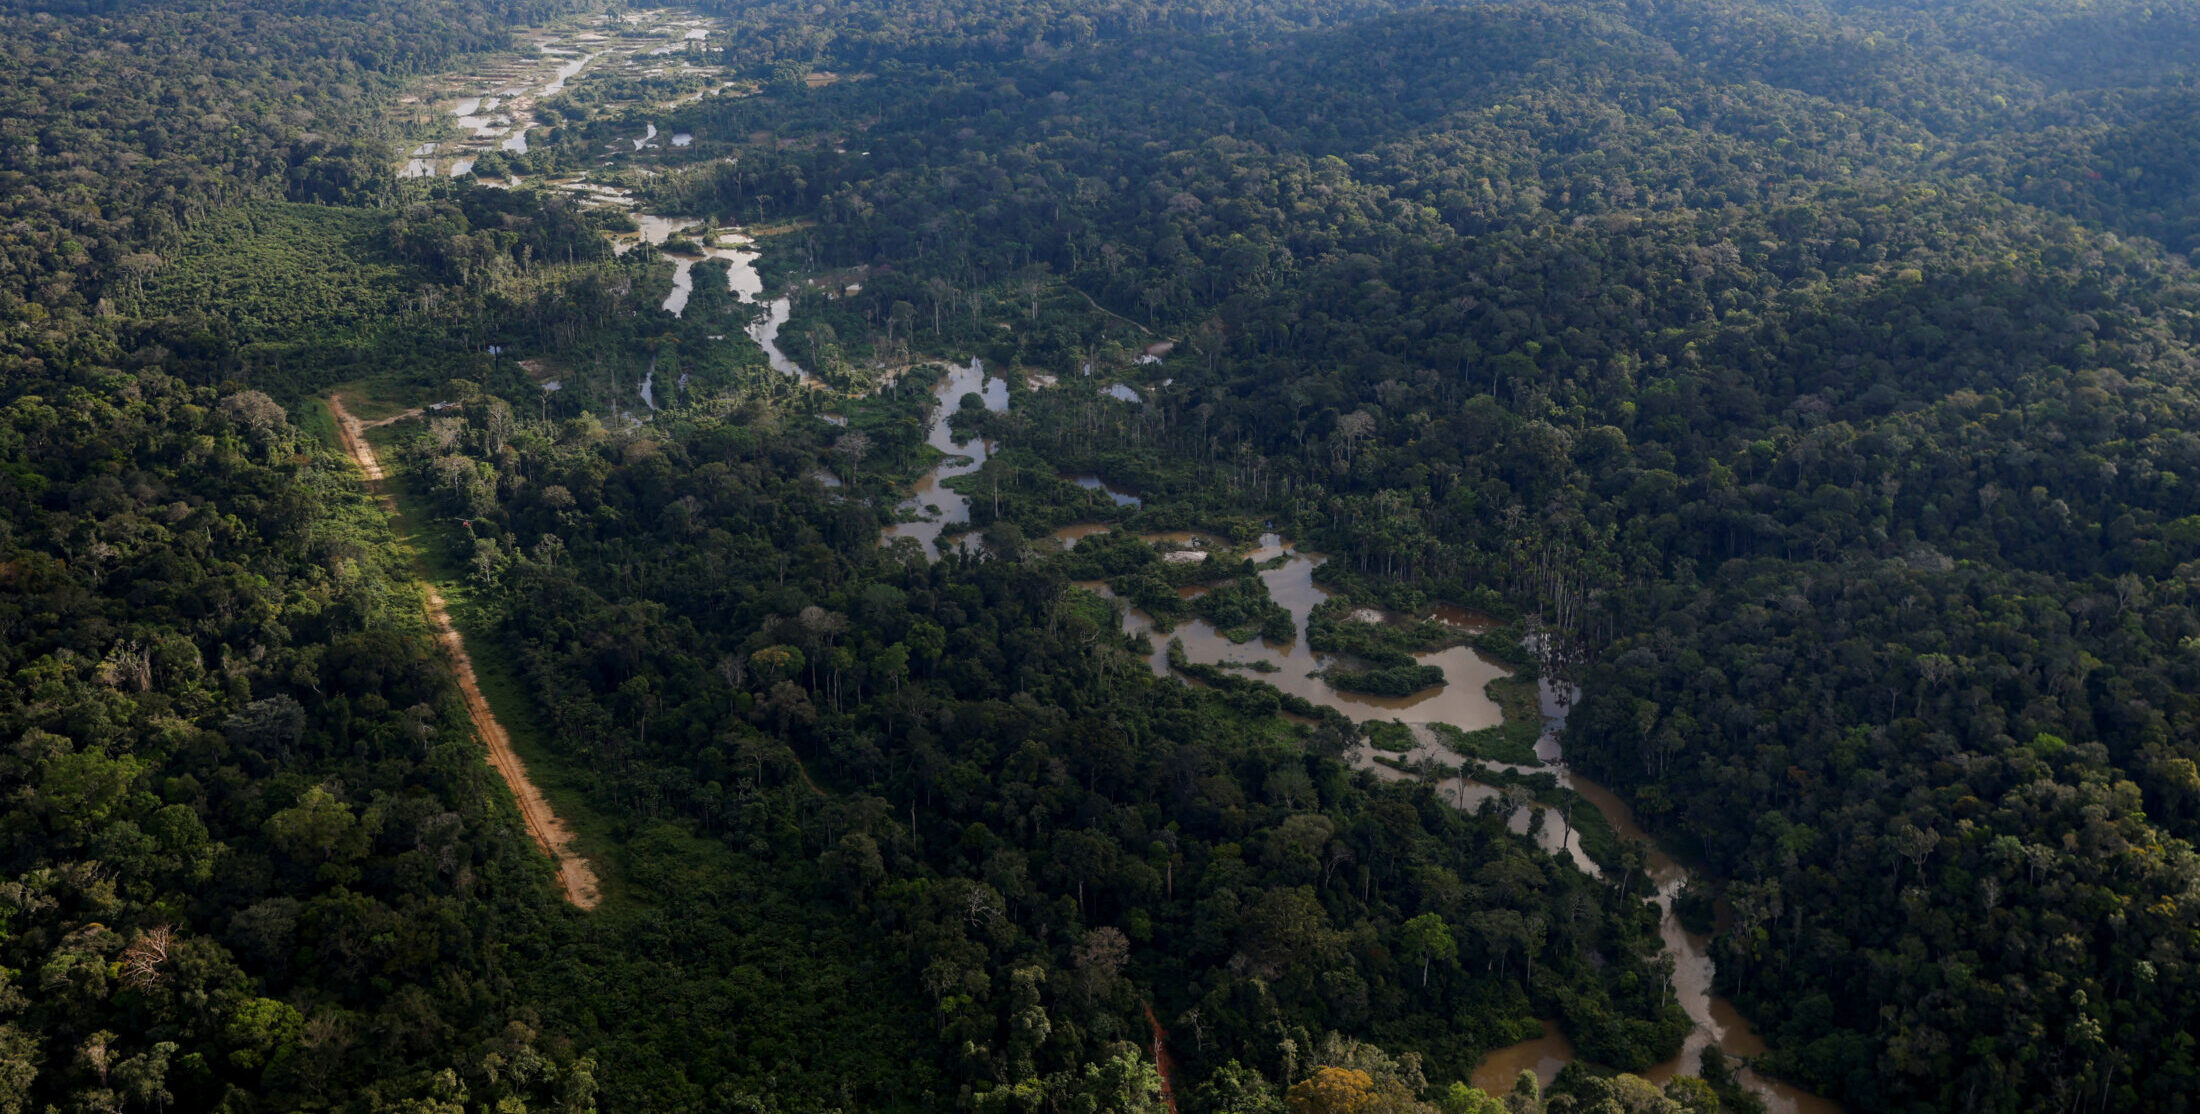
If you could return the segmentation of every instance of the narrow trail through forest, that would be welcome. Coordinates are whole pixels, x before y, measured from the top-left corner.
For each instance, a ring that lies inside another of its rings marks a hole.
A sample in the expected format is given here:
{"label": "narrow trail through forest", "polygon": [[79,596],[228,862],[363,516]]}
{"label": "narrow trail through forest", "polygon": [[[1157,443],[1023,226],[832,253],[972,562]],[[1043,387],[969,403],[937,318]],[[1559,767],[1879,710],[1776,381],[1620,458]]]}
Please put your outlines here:
{"label": "narrow trail through forest", "polygon": [[1161,1027],[1150,1002],[1143,1003],[1144,1012],[1151,1029],[1156,1067],[1160,1082],[1163,1101],[1170,1114],[1177,1114],[1178,1108],[1174,1082],[1174,1063],[1166,1048],[1167,1031]]}
{"label": "narrow trail through forest", "polygon": [[[423,408],[415,407],[381,419],[357,422],[357,429],[362,430],[378,428],[392,424],[398,421],[420,416],[425,412]],[[337,406],[332,395],[331,406]]]}
{"label": "narrow trail through forest", "polygon": [[[452,623],[445,602],[433,584],[421,580],[427,607],[437,638],[449,656],[470,717],[489,754],[490,763],[511,789],[528,832],[556,864],[559,886],[568,901],[583,909],[593,909],[600,901],[599,882],[589,862],[571,850],[572,832],[554,813],[542,792],[532,783],[505,730],[486,701],[462,637]],[[416,410],[374,423],[363,423],[346,410],[338,394],[326,399],[344,448],[361,470],[372,493],[392,517],[398,513],[394,497],[381,488],[386,475],[363,430],[420,413]]]}
{"label": "narrow trail through forest", "polygon": [[1078,294],[1094,309],[1108,316],[1138,329],[1149,337],[1157,335],[1149,327],[1104,306],[1083,290],[1072,285],[1066,287]]}

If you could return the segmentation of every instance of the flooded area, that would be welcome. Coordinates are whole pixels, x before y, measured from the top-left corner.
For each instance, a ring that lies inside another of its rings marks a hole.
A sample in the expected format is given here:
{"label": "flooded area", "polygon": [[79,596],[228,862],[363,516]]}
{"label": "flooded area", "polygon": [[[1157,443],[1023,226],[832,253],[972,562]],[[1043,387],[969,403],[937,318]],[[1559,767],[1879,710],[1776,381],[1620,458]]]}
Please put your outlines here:
{"label": "flooded area", "polygon": [[[1564,811],[1536,803],[1521,787],[1500,788],[1460,775],[1461,761],[1430,724],[1472,731],[1500,724],[1502,713],[1484,687],[1507,672],[1463,645],[1413,656],[1418,663],[1442,668],[1446,683],[1402,698],[1342,692],[1318,675],[1339,660],[1306,646],[1308,619],[1331,594],[1312,580],[1323,557],[1266,534],[1250,553],[1272,598],[1294,620],[1291,640],[1233,642],[1204,619],[1189,619],[1165,634],[1141,610],[1124,608],[1123,630],[1152,636],[1151,669],[1165,676],[1172,640],[1192,662],[1228,668],[1360,722],[1399,721],[1411,728],[1412,749],[1399,754],[1362,746],[1349,756],[1355,766],[1387,780],[1426,778],[1442,800],[1469,811],[1495,801],[1513,829],[1600,878]],[[398,173],[411,178],[464,177],[491,151],[526,156],[537,105],[582,76],[685,63],[664,61],[673,53],[709,49],[703,20],[671,21],[664,12],[643,12],[540,33],[524,53],[448,79],[420,107],[411,145]],[[1545,768],[1597,810],[1621,837],[1645,843],[1665,949],[1674,959],[1673,991],[1694,1025],[1678,1058],[1641,1073],[1655,1083],[1698,1070],[1702,1049],[1715,1045],[1736,1058],[1761,1054],[1764,1044],[1731,1004],[1713,994],[1714,974],[1708,939],[1685,932],[1671,909],[1689,874],[1643,833],[1624,801],[1565,767],[1559,734],[1571,693],[1545,684],[1545,732],[1536,747]],[[742,306],[761,307],[743,327],[775,370],[807,382],[805,372],[777,343],[792,313],[791,298],[766,299],[754,244],[747,236],[690,218],[639,213],[629,191],[581,176],[536,180],[531,187],[559,191],[585,207],[631,212],[639,230],[612,238],[619,255],[641,247],[672,263],[672,284],[660,308],[683,316],[695,291],[695,268],[706,261],[725,264],[727,288]],[[968,527],[972,502],[946,482],[979,471],[995,447],[983,437],[957,441],[948,418],[974,393],[989,411],[1008,408],[1008,383],[976,360],[948,368],[934,388],[925,441],[943,457],[915,486],[880,539],[912,538],[935,561],[945,546],[969,553],[983,548]],[[1547,1021],[1542,1036],[1490,1052],[1473,1076],[1478,1087],[1502,1095],[1520,1070],[1533,1070],[1547,1082],[1576,1053],[1563,1032]],[[1834,1103],[1744,1071],[1742,1077],[1775,1114],[1839,1114]],[[693,133],[677,130],[660,140],[657,125],[638,119],[605,160],[648,160],[647,149],[690,146]],[[1226,547],[1214,536],[1187,531],[1144,535],[1168,550],[1165,560],[1191,563]],[[1094,474],[1064,475],[1081,488],[1103,492],[1116,507],[1143,508],[1145,499]],[[1491,628],[1487,615],[1441,606],[1425,617],[1466,632]],[[653,411],[659,404],[653,366],[637,385],[627,377],[618,393]],[[1052,533],[1065,548],[1110,527],[1083,522]],[[1146,401],[1140,390],[1118,382],[1106,394],[1133,405]],[[1138,362],[1159,363],[1171,350],[1166,341],[1149,346]],[[823,469],[814,474],[819,484],[837,488],[841,478]],[[1355,617],[1369,622],[1396,622],[1398,617],[1372,612]],[[730,81],[683,99],[731,92]],[[631,33],[637,26],[656,33],[656,42]],[[670,384],[666,405],[679,396]]]}
{"label": "flooded area", "polygon": [[[520,156],[529,153],[527,131],[556,119],[537,120],[536,109],[540,103],[561,96],[575,79],[599,69],[618,77],[659,79],[676,74],[690,75],[704,87],[672,102],[679,105],[745,88],[742,83],[712,80],[719,73],[711,64],[719,49],[707,41],[717,22],[664,8],[594,16],[525,33],[521,51],[482,59],[473,69],[435,79],[434,87],[419,98],[424,110],[410,122],[429,135],[456,129],[456,136],[440,141],[441,152],[416,152],[408,156],[397,171],[404,178],[462,177],[472,171],[473,161],[493,150]],[[654,123],[645,123],[641,137],[631,139],[631,154],[660,147]],[[428,105],[441,106],[428,115]]]}
{"label": "flooded area", "polygon": [[[1666,951],[1675,961],[1673,983],[1676,999],[1695,1024],[1679,1056],[1639,1074],[1660,1086],[1678,1074],[1699,1074],[1703,1048],[1715,1045],[1734,1060],[1747,1059],[1767,1050],[1764,1041],[1731,1002],[1712,993],[1716,968],[1710,954],[1710,937],[1686,931],[1674,910],[1674,900],[1690,879],[1687,870],[1657,845],[1638,823],[1629,807],[1607,788],[1562,768],[1560,781],[1594,805],[1621,837],[1641,843],[1647,852],[1645,868],[1656,889],[1655,898],[1661,910],[1660,933]],[[1841,1108],[1833,1102],[1744,1068],[1738,1074],[1743,1083],[1765,1100],[1769,1114],[1840,1114]],[[1549,729],[1539,747],[1550,746],[1556,759],[1557,733],[1572,695],[1546,684],[1544,705]]]}
{"label": "flooded area", "polygon": [[[1560,785],[1573,790],[1597,810],[1618,836],[1644,846],[1647,870],[1661,914],[1659,931],[1664,950],[1673,959],[1672,993],[1694,1024],[1677,1057],[1638,1073],[1660,1087],[1677,1075],[1699,1075],[1703,1049],[1715,1045],[1737,1062],[1764,1053],[1766,1045],[1731,1002],[1713,993],[1715,966],[1710,954],[1710,937],[1687,932],[1674,911],[1674,900],[1688,882],[1688,873],[1643,830],[1624,801],[1604,787],[1565,767],[1559,734],[1574,696],[1572,689],[1546,680],[1541,687],[1545,730],[1536,747],[1539,758],[1557,770]],[[1535,1070],[1546,1085],[1574,1054],[1571,1043],[1548,1021],[1543,1036],[1489,1052],[1475,1074],[1475,1084],[1496,1095],[1506,1093],[1520,1070]],[[1769,1114],[1843,1114],[1838,1104],[1780,1081],[1766,1078],[1745,1067],[1737,1073],[1741,1082],[1764,1101]],[[1515,808],[1510,822],[1514,831],[1527,831],[1526,809],[1539,808],[1547,814],[1538,834],[1544,849],[1564,852],[1584,872],[1601,879],[1604,873],[1581,849],[1576,837],[1548,806],[1528,805]],[[1500,790],[1455,776],[1437,783],[1439,796],[1475,808]],[[1358,757],[1365,763],[1368,748],[1362,747]]]}
{"label": "flooded area", "polygon": [[[634,214],[639,231],[615,238],[614,252],[622,255],[640,245],[658,247],[661,255],[675,265],[672,286],[660,308],[681,317],[693,293],[694,267],[705,260],[718,260],[727,263],[727,288],[743,305],[757,305],[764,286],[754,264],[760,256],[746,235],[721,231],[701,241],[700,222],[687,218]],[[761,347],[771,368],[793,377],[807,380],[807,375],[777,344],[778,333],[791,314],[791,299],[775,298],[744,330]],[[693,246],[692,250],[672,251],[661,250],[676,237]]]}
{"label": "flooded area", "polygon": [[[987,375],[981,361],[974,357],[967,366],[951,367],[933,391],[934,401],[925,443],[945,454],[944,460],[918,480],[911,497],[897,509],[921,516],[918,520],[889,524],[882,532],[882,543],[904,537],[917,539],[929,559],[939,559],[941,535],[969,522],[970,499],[945,486],[945,480],[975,472],[983,466],[994,446],[984,438],[956,441],[947,417],[960,408],[965,394],[978,394],[986,410],[1001,411],[1008,408],[1007,380]],[[970,553],[981,543],[967,533],[949,544]]]}
{"label": "flooded area", "polygon": [[[566,93],[570,82],[598,80],[692,78],[702,86],[671,103],[688,105],[705,97],[752,92],[754,83],[724,80],[714,63],[720,48],[711,44],[717,20],[671,9],[647,9],[598,14],[524,33],[519,51],[480,59],[471,69],[433,78],[427,92],[404,103],[417,105],[409,124],[425,141],[410,146],[397,173],[406,178],[465,178],[489,155],[527,156],[530,132],[560,122],[554,113],[537,118],[537,105]],[[793,309],[787,297],[766,302],[753,241],[738,231],[711,228],[693,218],[640,213],[633,191],[622,185],[590,180],[591,172],[527,181],[509,170],[474,184],[504,189],[539,188],[562,194],[586,209],[619,210],[634,216],[639,231],[610,237],[618,255],[646,246],[673,266],[672,282],[660,308],[682,317],[694,293],[695,267],[706,262],[725,263],[728,288],[743,305],[764,307],[742,329],[761,348],[771,368],[807,383],[809,376],[776,342]],[[648,164],[667,141],[680,148],[695,142],[690,131],[661,134],[656,121],[637,116],[618,152],[611,182],[625,182],[627,172],[654,173]],[[605,111],[649,110],[644,104],[614,100],[603,105]],[[653,395],[640,400],[650,409],[658,402]]]}
{"label": "flooded area", "polygon": [[[542,86],[541,97],[552,97],[562,93],[568,81],[601,55],[600,53],[582,53],[568,61],[562,61],[555,66],[552,79]],[[577,52],[561,49],[545,44],[539,48],[543,54],[552,58],[572,55]]]}
{"label": "flooded area", "polygon": [[[1157,674],[1168,673],[1167,645],[1173,640],[1179,642],[1190,662],[1227,667],[1250,667],[1258,663],[1270,668],[1245,673],[1286,692],[1336,710],[1356,722],[1393,720],[1450,723],[1469,731],[1497,725],[1502,712],[1484,691],[1486,684],[1507,672],[1462,645],[1415,656],[1416,663],[1442,668],[1447,683],[1402,698],[1340,691],[1316,674],[1344,659],[1312,650],[1306,643],[1307,624],[1313,609],[1331,594],[1313,582],[1313,571],[1325,558],[1293,548],[1273,535],[1264,535],[1248,556],[1257,566],[1281,558],[1280,566],[1258,572],[1275,602],[1291,614],[1296,634],[1288,643],[1257,639],[1237,644],[1200,617],[1184,621],[1166,634],[1155,629],[1152,619],[1137,608],[1126,608],[1124,630],[1130,634],[1149,633],[1155,648],[1149,662]],[[1191,531],[1144,535],[1148,541],[1176,547],[1175,553],[1203,557],[1221,544]]]}
{"label": "flooded area", "polygon": [[614,253],[622,255],[640,244],[662,248],[677,236],[690,248],[660,253],[675,264],[672,288],[660,308],[681,317],[693,291],[693,267],[706,259],[728,263],[727,286],[743,303],[754,303],[753,293],[761,290],[761,280],[753,267],[760,254],[747,248],[748,238],[735,234],[718,234],[707,244],[698,244],[694,238],[699,222],[689,218],[636,214],[634,218],[641,231],[615,240]]}
{"label": "flooded area", "polygon": [[1073,548],[1084,538],[1111,532],[1111,528],[1104,524],[1096,523],[1078,523],[1055,530],[1050,536],[1065,549]]}
{"label": "flooded area", "polygon": [[[661,253],[675,264],[673,286],[661,308],[680,317],[693,293],[693,267],[706,258],[727,262],[727,287],[742,305],[759,304],[764,284],[754,264],[761,257],[746,234],[719,231],[696,251]],[[777,344],[778,333],[791,317],[792,298],[781,297],[768,302],[765,312],[755,317],[745,328],[745,333],[760,346],[773,370],[807,382],[809,376]],[[662,248],[673,236],[691,233],[702,235],[693,219],[636,214],[635,219],[641,230],[637,236],[620,240],[613,249],[621,255],[641,243]]]}

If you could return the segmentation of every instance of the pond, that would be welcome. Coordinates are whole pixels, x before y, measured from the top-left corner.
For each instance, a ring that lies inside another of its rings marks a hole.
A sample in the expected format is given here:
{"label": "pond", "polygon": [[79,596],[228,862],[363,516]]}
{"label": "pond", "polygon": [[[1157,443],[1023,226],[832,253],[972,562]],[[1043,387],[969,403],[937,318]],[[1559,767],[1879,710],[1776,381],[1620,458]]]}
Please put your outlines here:
{"label": "pond", "polygon": [[[782,297],[769,302],[766,313],[754,320],[747,330],[748,335],[762,348],[772,368],[790,376],[807,379],[807,374],[777,344],[778,333],[791,317],[791,298]],[[754,301],[745,291],[742,296],[743,301]]]}

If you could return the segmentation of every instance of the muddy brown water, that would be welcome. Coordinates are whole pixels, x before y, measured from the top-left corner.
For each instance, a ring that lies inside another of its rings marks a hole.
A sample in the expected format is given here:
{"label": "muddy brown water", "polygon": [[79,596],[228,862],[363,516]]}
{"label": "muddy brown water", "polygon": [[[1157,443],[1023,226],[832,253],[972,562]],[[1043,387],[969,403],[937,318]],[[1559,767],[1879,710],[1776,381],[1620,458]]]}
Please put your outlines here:
{"label": "muddy brown water", "polygon": [[[1311,579],[1322,558],[1265,534],[1250,556],[1257,564],[1283,557],[1279,566],[1259,572],[1276,602],[1291,614],[1296,632],[1290,641],[1233,643],[1202,618],[1188,621],[1167,634],[1152,630],[1152,619],[1133,607],[1123,611],[1126,633],[1153,632],[1154,652],[1148,663],[1158,675],[1168,673],[1167,646],[1174,638],[1191,661],[1220,666],[1268,663],[1274,671],[1244,673],[1358,721],[1395,720],[1416,726],[1414,751],[1391,759],[1408,764],[1457,765],[1425,725],[1439,722],[1470,731],[1498,725],[1503,714],[1483,688],[1506,671],[1462,646],[1414,656],[1418,662],[1442,667],[1447,684],[1402,698],[1337,691],[1316,674],[1334,661],[1304,645],[1310,611],[1330,595]],[[1684,931],[1672,911],[1673,898],[1687,881],[1686,870],[1655,845],[1615,794],[1565,768],[1558,734],[1571,696],[1545,685],[1545,731],[1537,745],[1537,756],[1601,813],[1617,834],[1647,845],[1647,867],[1661,911],[1661,939],[1674,960],[1673,992],[1694,1024],[1680,1055],[1641,1074],[1655,1083],[1700,1070],[1701,1050],[1714,1044],[1737,1059],[1760,1055],[1766,1046],[1732,1004],[1712,994],[1714,970],[1706,939]],[[920,479],[903,507],[919,519],[886,526],[881,538],[915,537],[931,560],[939,558],[942,534],[969,522],[969,500],[943,483],[981,468],[994,447],[984,438],[955,441],[947,420],[965,394],[977,393],[990,411],[1007,409],[1007,385],[974,359],[967,366],[951,367],[936,386],[926,442],[945,454],[941,463]],[[1456,807],[1473,811],[1492,799],[1512,805],[1508,825],[1595,876],[1602,876],[1563,814],[1457,774],[1434,781],[1436,792]],[[1575,1053],[1562,1032],[1549,1023],[1543,1036],[1490,1052],[1474,1076],[1479,1087],[1501,1094],[1522,1068],[1533,1069],[1547,1082]],[[1744,1068],[1740,1076],[1774,1114],[1840,1114],[1840,1106]],[[790,307],[782,298],[750,329],[777,369],[802,374],[773,343]],[[1221,544],[1195,530],[1142,535],[1184,559],[1198,560]],[[753,254],[712,246],[711,254],[734,263],[728,280],[744,301],[753,301]],[[1443,604],[1428,617],[1463,630],[1494,626],[1487,616]],[[643,243],[660,244],[688,221],[640,216]],[[1352,757],[1357,765],[1391,781],[1416,776],[1379,761],[1364,745]],[[1064,549],[1108,527],[1084,522],[1053,533]],[[689,262],[680,265],[668,311],[684,310]],[[1121,505],[1137,498],[1111,488],[1097,477],[1071,476],[1081,486],[1101,488]],[[963,533],[950,543],[970,552],[980,546],[974,536]]]}
{"label": "muddy brown water", "polygon": [[[693,292],[693,267],[707,258],[728,263],[727,286],[744,303],[754,303],[763,286],[754,266],[760,254],[747,248],[748,238],[734,234],[719,234],[717,242],[701,246],[701,254],[659,252],[675,265],[672,287],[660,308],[681,317]],[[675,235],[694,231],[699,222],[691,218],[633,214],[640,232],[614,241],[614,253],[622,255],[638,244],[660,248]],[[785,370],[794,367],[772,342],[785,318],[776,304],[772,307],[777,319],[769,323],[769,338],[758,338],[773,366]],[[755,337],[761,326],[751,326],[751,335]],[[800,374],[798,367],[790,373]]]}
{"label": "muddy brown water", "polygon": [[1111,532],[1107,525],[1096,523],[1080,523],[1058,529],[1050,535],[1064,549],[1074,548],[1078,542],[1087,537]]}
{"label": "muddy brown water", "polygon": [[[1715,1045],[1731,1059],[1745,1060],[1765,1053],[1766,1043],[1732,1002],[1713,993],[1715,966],[1710,954],[1710,936],[1688,932],[1674,912],[1674,900],[1690,879],[1687,870],[1660,847],[1639,824],[1628,805],[1608,789],[1563,767],[1559,779],[1596,807],[1619,836],[1642,843],[1646,850],[1646,867],[1661,911],[1660,936],[1674,963],[1673,985],[1676,998],[1694,1024],[1678,1056],[1639,1074],[1660,1086],[1678,1074],[1699,1074],[1703,1049]],[[1743,1083],[1765,1100],[1769,1114],[1841,1114],[1842,1108],[1830,1100],[1744,1068],[1738,1074]],[[1545,685],[1546,738],[1556,755],[1557,733],[1572,695]]]}
{"label": "muddy brown water", "polygon": [[1485,630],[1501,625],[1496,619],[1484,613],[1450,604],[1440,604],[1432,605],[1426,618],[1446,626],[1475,630]]}
{"label": "muddy brown water", "polygon": [[1546,1019],[1542,1022],[1543,1032],[1541,1036],[1488,1052],[1472,1074],[1470,1084],[1490,1094],[1501,1096],[1511,1092],[1521,1070],[1534,1071],[1542,1083],[1547,1085],[1565,1065],[1573,1060],[1576,1054],[1570,1041],[1554,1022]]}
{"label": "muddy brown water", "polygon": [[[777,344],[778,333],[791,317],[791,298],[782,297],[770,301],[767,314],[757,318],[748,328],[747,333],[765,352],[769,365],[775,370],[798,379],[808,380],[807,373],[786,354]],[[742,287],[737,280],[736,289],[744,302],[755,301],[752,292]],[[753,265],[745,268],[747,276],[754,277]],[[758,293],[761,289],[760,279],[756,285]],[[753,254],[748,262],[753,263]]]}

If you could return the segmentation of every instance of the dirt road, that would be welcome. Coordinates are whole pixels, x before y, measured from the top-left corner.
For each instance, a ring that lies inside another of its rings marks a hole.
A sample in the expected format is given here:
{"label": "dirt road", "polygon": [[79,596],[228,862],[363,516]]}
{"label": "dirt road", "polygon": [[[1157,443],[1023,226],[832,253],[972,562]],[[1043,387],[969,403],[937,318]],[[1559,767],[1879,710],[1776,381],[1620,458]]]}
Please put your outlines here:
{"label": "dirt road", "polygon": [[[430,621],[451,662],[472,723],[488,750],[490,763],[512,790],[528,832],[556,864],[560,887],[567,900],[584,910],[595,907],[600,901],[599,882],[589,863],[571,850],[571,830],[555,815],[541,791],[529,780],[524,764],[511,747],[510,738],[484,698],[462,637],[451,622],[445,602],[432,584],[422,583]],[[340,396],[332,395],[327,401],[344,447],[367,478],[369,489],[393,516],[397,510],[394,498],[381,488],[386,475],[364,433],[365,428],[390,422],[362,423],[343,407]]]}
{"label": "dirt road", "polygon": [[1170,1114],[1177,1114],[1178,1105],[1175,1093],[1175,1067],[1173,1058],[1168,1052],[1166,1046],[1167,1031],[1161,1027],[1150,1002],[1142,1003],[1145,1015],[1151,1029],[1155,1060],[1163,1101]]}

